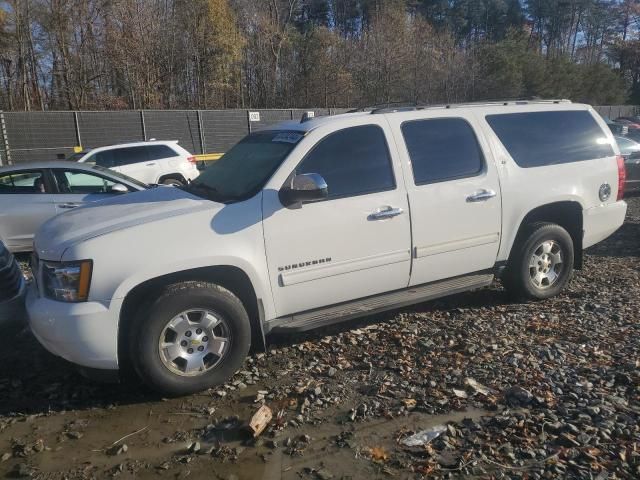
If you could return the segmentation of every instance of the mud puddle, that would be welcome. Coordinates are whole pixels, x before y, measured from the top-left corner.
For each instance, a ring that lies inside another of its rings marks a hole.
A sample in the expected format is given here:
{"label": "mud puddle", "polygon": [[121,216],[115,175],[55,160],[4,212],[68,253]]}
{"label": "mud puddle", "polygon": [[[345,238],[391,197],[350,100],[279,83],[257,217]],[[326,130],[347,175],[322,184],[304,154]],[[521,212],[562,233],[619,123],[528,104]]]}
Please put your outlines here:
{"label": "mud puddle", "polygon": [[[258,440],[256,447],[243,447],[242,441],[202,443],[201,448],[206,454],[194,456],[188,464],[173,465],[165,473],[180,476],[190,476],[194,478],[245,479],[352,478],[387,478],[391,475],[404,479],[404,475],[382,461],[376,462],[372,455],[380,457],[387,455],[390,460],[398,446],[396,438],[400,431],[418,431],[439,425],[462,422],[465,418],[475,420],[491,415],[486,410],[471,409],[461,412],[455,412],[445,415],[429,415],[416,412],[403,417],[384,420],[378,419],[357,423],[339,423],[332,421],[297,429],[289,428],[272,437]],[[239,453],[233,460],[213,457],[208,452],[210,448]],[[156,478],[149,471],[136,478]]]}
{"label": "mud puddle", "polygon": [[[391,419],[375,419],[359,422],[344,421],[344,412],[327,412],[326,418],[316,425],[308,425],[298,428],[288,427],[281,431],[266,435],[252,442],[241,428],[232,429],[210,441],[202,434],[207,423],[197,414],[171,412],[180,404],[168,400],[143,413],[136,405],[95,412],[62,412],[50,417],[46,423],[37,418],[26,417],[10,426],[11,438],[0,446],[3,452],[19,448],[32,449],[39,444],[44,446],[44,451],[9,460],[3,467],[16,467],[26,460],[34,478],[56,478],[73,466],[74,470],[69,478],[184,478],[256,479],[341,478],[376,478],[400,473],[371,457],[372,449],[391,458],[398,447],[396,439],[398,432],[423,430],[437,425],[462,422],[466,417],[475,420],[491,414],[483,410],[474,409],[435,416],[417,412]],[[195,442],[199,442],[199,452],[188,451]]]}

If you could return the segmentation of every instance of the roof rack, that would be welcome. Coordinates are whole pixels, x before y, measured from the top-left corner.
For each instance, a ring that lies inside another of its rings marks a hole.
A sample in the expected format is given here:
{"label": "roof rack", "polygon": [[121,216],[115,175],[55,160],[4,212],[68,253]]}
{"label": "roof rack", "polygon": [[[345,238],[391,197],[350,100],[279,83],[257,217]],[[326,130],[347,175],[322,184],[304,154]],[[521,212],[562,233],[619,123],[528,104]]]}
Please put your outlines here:
{"label": "roof rack", "polygon": [[408,108],[420,106],[415,102],[408,102],[404,101],[402,102],[388,102],[377,104],[360,107],[355,108],[345,112],[348,113],[371,112],[378,109],[389,108]]}
{"label": "roof rack", "polygon": [[[550,104],[571,103],[571,100],[565,99],[550,99],[528,98],[520,98],[516,99],[508,99],[488,100],[472,102],[455,103],[445,104],[434,104],[405,106],[388,106],[371,109],[371,114],[379,114],[400,112],[407,111],[415,111],[436,108],[443,108],[445,109],[469,106],[504,105]],[[366,111],[365,109],[355,111]]]}

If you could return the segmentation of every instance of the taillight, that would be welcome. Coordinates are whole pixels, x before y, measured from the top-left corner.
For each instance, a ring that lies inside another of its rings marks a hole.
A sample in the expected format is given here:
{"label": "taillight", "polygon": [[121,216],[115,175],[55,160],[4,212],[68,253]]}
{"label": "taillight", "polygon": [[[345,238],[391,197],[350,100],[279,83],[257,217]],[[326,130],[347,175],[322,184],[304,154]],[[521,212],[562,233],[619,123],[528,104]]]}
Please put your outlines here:
{"label": "taillight", "polygon": [[190,163],[195,164],[197,163],[197,160],[195,156],[191,156],[187,157],[187,159]]}
{"label": "taillight", "polygon": [[617,159],[618,173],[618,189],[617,200],[619,201],[623,199],[626,179],[626,170],[625,166],[624,157],[619,155],[615,158]]}

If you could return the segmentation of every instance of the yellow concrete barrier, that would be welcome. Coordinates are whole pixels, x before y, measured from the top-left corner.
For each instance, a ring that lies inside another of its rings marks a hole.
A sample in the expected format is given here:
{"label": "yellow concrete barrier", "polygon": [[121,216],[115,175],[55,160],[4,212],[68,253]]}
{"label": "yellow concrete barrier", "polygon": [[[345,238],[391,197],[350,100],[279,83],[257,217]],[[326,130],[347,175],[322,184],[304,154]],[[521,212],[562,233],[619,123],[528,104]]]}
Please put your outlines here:
{"label": "yellow concrete barrier", "polygon": [[215,161],[219,159],[224,154],[222,153],[210,153],[206,154],[194,155],[198,161]]}

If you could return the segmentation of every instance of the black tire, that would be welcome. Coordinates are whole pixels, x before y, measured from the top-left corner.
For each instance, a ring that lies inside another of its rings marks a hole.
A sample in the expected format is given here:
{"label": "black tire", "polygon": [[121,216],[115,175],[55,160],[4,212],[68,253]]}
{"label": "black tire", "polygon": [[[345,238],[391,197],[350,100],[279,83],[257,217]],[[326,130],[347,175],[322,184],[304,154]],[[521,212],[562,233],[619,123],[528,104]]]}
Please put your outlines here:
{"label": "black tire", "polygon": [[[572,275],[574,260],[574,245],[571,237],[565,229],[556,224],[539,222],[526,226],[516,239],[503,280],[504,286],[512,296],[518,299],[526,299],[537,300],[546,299],[557,295],[564,289]],[[553,242],[561,251],[562,264],[558,271],[555,281],[547,285],[537,286],[531,278],[538,272],[530,267],[530,263],[533,256],[544,242]]]}
{"label": "black tire", "polygon": [[[247,313],[242,303],[233,293],[218,285],[210,283],[192,281],[167,286],[155,300],[142,306],[137,312],[132,329],[132,339],[129,346],[130,360],[138,377],[151,388],[167,396],[179,396],[198,392],[224,383],[241,367],[249,351],[251,340],[251,328]],[[179,314],[192,309],[206,309],[215,313],[219,318],[223,318],[226,326],[230,332],[230,347],[217,365],[195,376],[182,376],[170,370],[163,362],[161,358],[159,342],[167,323]]]}
{"label": "black tire", "polygon": [[183,186],[184,184],[184,182],[179,179],[175,178],[167,178],[162,181],[163,186],[164,185]]}

